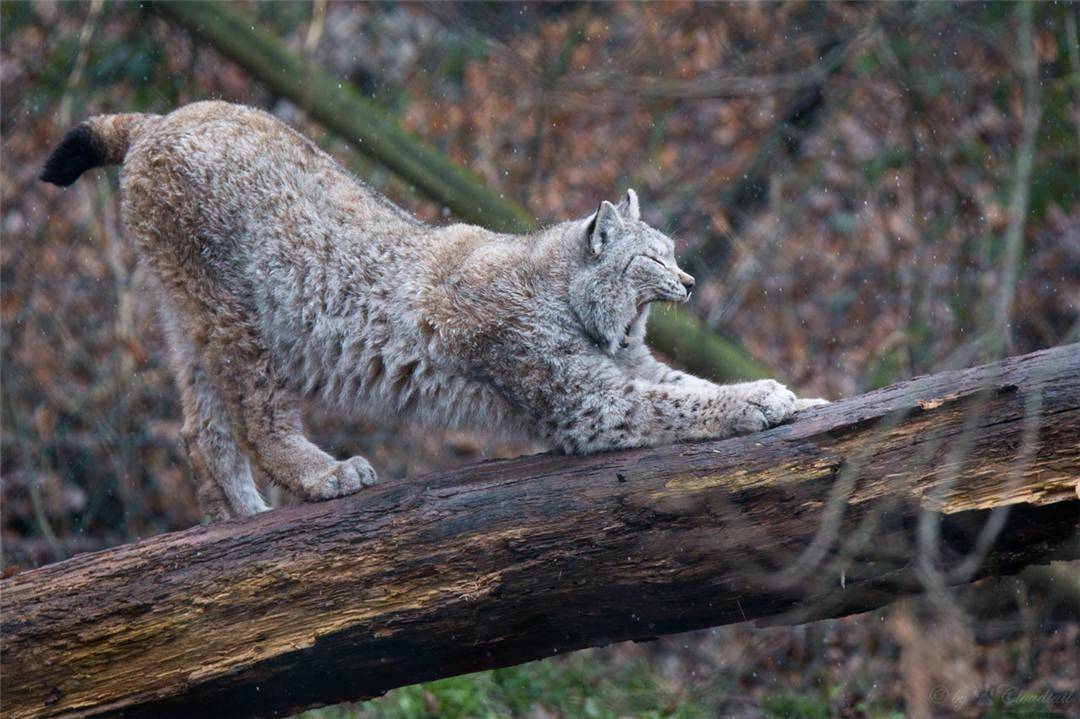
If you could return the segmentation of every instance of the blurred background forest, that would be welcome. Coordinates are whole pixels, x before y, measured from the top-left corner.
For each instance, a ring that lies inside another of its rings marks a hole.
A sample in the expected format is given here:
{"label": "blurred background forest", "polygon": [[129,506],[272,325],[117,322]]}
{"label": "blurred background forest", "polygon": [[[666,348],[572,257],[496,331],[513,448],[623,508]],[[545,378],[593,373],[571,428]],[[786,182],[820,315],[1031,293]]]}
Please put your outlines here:
{"label": "blurred background forest", "polygon": [[[681,264],[699,279],[691,312],[803,394],[838,398],[920,374],[1080,340],[1080,69],[1076,5],[761,3],[360,4],[316,1],[226,5],[385,112],[408,131],[480,176],[496,193],[523,204],[540,222],[579,216],[635,187],[647,220],[677,238]],[[69,126],[89,114],[135,110],[162,113],[192,101],[215,98],[263,107],[314,139],[359,175],[425,221],[446,222],[455,216],[306,112],[150,4],[5,2],[0,7],[2,375],[2,561],[5,574],[201,522],[178,438],[180,412],[145,275],[119,229],[116,170],[95,172],[64,192],[35,180],[45,156]],[[310,712],[311,717],[529,716],[1062,716],[1080,714],[1078,658],[1080,579],[1059,567],[976,584],[957,593],[964,614],[942,612],[914,599],[868,614],[787,629],[741,625],[599,650],[397,691],[377,701]],[[344,425],[331,416],[311,414],[312,437],[340,457],[362,451],[389,481],[482,459],[540,451],[540,446],[507,444],[481,433],[415,431],[394,426]]]}

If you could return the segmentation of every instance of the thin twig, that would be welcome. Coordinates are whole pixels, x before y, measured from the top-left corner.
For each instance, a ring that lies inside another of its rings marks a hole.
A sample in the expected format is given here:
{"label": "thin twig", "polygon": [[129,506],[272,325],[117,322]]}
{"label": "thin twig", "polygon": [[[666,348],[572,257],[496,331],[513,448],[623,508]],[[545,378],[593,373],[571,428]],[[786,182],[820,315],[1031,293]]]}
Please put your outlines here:
{"label": "thin twig", "polygon": [[1077,146],[1076,144],[1078,167],[1080,169],[1080,51],[1076,16],[1079,11],[1076,4],[1066,8],[1065,17],[1067,44],[1071,70],[1071,79],[1075,105],[1073,113],[1075,129],[1077,134]]}
{"label": "thin twig", "polygon": [[312,5],[312,19],[307,32],[304,45],[304,52],[305,56],[310,56],[316,48],[324,30],[325,24],[327,4],[327,0],[313,0]]}
{"label": "thin twig", "polygon": [[86,19],[80,33],[77,58],[68,79],[64,94],[60,102],[59,115],[60,127],[66,127],[70,124],[72,116],[72,90],[79,85],[88,60],[90,43],[94,32],[99,14],[104,4],[104,0],[92,0]]}
{"label": "thin twig", "polygon": [[1005,237],[1005,247],[1000,287],[996,300],[992,330],[995,335],[994,348],[999,356],[1011,347],[1011,319],[1023,244],[1023,237],[1029,205],[1029,188],[1033,165],[1036,140],[1041,117],[1039,66],[1035,48],[1032,24],[1033,4],[1024,2],[1018,5],[1019,27],[1018,37],[1020,68],[1024,86],[1023,116],[1010,201],[1009,220]]}

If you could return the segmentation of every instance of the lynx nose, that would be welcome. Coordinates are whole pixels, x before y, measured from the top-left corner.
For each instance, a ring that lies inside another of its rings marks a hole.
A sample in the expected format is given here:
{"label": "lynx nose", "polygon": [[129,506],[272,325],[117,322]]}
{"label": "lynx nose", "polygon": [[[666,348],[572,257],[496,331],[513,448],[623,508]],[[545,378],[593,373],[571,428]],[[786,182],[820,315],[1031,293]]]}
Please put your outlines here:
{"label": "lynx nose", "polygon": [[695,279],[690,275],[684,272],[680,271],[679,276],[680,283],[682,284],[686,291],[688,296],[695,284]]}

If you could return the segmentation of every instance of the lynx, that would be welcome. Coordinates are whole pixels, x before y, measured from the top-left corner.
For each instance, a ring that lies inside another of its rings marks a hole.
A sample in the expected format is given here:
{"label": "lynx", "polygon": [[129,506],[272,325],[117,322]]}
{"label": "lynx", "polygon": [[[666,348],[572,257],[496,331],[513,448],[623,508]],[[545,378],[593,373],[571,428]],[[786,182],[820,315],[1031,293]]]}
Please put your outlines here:
{"label": "lynx", "polygon": [[643,340],[651,302],[688,300],[695,280],[676,265],[673,241],[641,220],[638,197],[631,189],[617,206],[604,200],[589,217],[559,223],[526,236],[505,235],[461,223],[438,227],[424,224],[352,176],[312,143],[266,112],[222,102],[199,102],[165,115],[126,114],[95,116],[69,131],[47,160],[41,180],[67,187],[89,168],[119,163],[124,228],[156,280],[184,416],[182,437],[203,506],[213,518],[248,515],[268,509],[252,478],[251,461],[274,482],[311,501],[343,496],[377,483],[376,470],[360,455],[339,462],[305,438],[298,401],[306,395],[331,404],[339,412],[448,426],[498,427],[543,438],[566,453],[587,453],[736,435],[769,428],[824,400],[802,400],[772,380],[720,386],[675,370],[654,359]]}

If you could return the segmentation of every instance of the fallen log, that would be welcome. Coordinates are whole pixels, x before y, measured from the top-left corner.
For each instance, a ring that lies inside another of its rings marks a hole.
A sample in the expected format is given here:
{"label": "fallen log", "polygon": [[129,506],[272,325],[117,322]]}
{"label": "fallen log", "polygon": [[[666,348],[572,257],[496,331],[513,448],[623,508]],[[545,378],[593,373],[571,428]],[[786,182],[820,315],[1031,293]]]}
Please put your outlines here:
{"label": "fallen log", "polygon": [[216,717],[281,716],[315,705],[375,696],[393,687],[542,657],[575,649],[741,621],[795,622],[877,608],[900,596],[1079,556],[1080,346],[1072,344],[978,368],[923,377],[813,410],[792,424],[744,438],[582,457],[545,455],[473,465],[450,473],[381,486],[352,497],[273,511],[256,517],[196,528],[74,558],[1,581],[3,710],[5,717]]}

